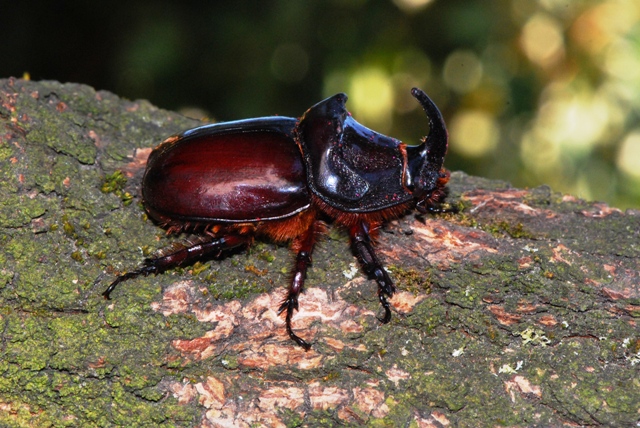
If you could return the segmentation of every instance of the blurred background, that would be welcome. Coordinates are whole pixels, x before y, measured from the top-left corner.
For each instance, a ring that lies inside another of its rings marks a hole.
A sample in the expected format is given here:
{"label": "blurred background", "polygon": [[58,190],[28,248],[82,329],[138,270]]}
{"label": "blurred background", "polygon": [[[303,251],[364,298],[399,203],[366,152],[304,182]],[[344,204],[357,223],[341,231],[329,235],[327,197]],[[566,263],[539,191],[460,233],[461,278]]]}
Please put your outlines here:
{"label": "blurred background", "polygon": [[446,165],[449,169],[508,181],[521,188],[548,184],[555,190],[625,208],[640,208],[640,2],[633,0],[340,0],[199,2],[138,0],[102,2],[64,1],[33,2],[25,0],[2,5],[0,78],[11,76],[82,83],[132,99],[144,98],[163,108],[220,121],[276,114],[297,117],[313,104],[339,91],[349,94],[348,107],[358,121],[376,130],[414,144],[427,130],[427,120],[408,92],[414,85],[422,88],[434,99],[446,118],[451,138]]}

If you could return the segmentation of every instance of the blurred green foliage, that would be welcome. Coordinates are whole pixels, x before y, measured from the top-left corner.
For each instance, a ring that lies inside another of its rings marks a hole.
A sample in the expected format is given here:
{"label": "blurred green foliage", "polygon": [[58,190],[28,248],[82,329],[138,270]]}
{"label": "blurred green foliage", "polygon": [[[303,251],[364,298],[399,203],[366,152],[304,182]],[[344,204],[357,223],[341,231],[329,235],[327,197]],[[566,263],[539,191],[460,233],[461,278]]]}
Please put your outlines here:
{"label": "blurred green foliage", "polygon": [[0,49],[3,60],[0,69],[1,76],[31,74],[31,78],[81,82],[131,98],[146,98],[158,105],[221,121],[274,114],[299,117],[313,103],[338,91],[350,96],[348,107],[360,122],[411,143],[426,133],[426,120],[409,94],[411,86],[419,86],[432,96],[445,115],[451,136],[447,168],[509,181],[518,186],[550,185],[557,190],[607,202],[621,208],[640,207],[640,6],[636,0],[341,0],[202,2],[148,1],[133,0],[128,2],[46,2],[35,8],[27,1],[7,5],[1,34],[6,42]]}

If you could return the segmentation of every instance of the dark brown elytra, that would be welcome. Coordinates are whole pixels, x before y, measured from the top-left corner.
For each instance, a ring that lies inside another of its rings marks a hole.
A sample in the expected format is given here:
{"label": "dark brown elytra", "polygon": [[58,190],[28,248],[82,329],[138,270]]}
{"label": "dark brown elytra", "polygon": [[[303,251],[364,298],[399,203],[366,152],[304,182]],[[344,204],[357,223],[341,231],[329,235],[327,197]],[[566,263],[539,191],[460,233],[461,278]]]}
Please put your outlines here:
{"label": "dark brown elytra", "polygon": [[170,233],[193,232],[203,236],[197,241],[145,260],[141,268],[119,275],[102,294],[108,298],[118,284],[141,275],[158,274],[177,266],[188,265],[205,256],[216,256],[231,249],[250,245],[254,238],[264,238],[278,242],[290,242],[296,256],[288,294],[279,308],[279,313],[285,313],[287,335],[307,350],[311,346],[292,331],[291,318],[298,305],[314,247],[328,221],[348,231],[352,250],[366,274],[377,282],[379,300],[385,311],[381,323],[390,322],[391,312],[387,298],[395,294],[395,286],[375,253],[372,243],[372,234],[382,223],[401,216],[414,209],[422,213],[447,211],[440,206],[445,197],[449,173],[442,167],[447,148],[447,130],[438,108],[422,90],[415,88],[411,92],[426,112],[430,125],[429,135],[418,146],[410,146],[366,128],[354,120],[345,108],[346,94],[337,94],[313,106],[299,119],[283,117],[266,117],[202,126],[169,138],[153,150],[148,160],[142,183],[142,200],[149,215]]}

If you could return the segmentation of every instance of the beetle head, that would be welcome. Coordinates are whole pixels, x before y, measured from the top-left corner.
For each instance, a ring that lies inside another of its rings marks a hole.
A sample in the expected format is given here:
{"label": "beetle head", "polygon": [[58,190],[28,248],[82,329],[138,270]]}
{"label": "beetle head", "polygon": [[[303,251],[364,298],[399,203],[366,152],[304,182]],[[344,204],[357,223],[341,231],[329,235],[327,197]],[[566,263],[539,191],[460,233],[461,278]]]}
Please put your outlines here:
{"label": "beetle head", "polygon": [[417,146],[407,146],[407,169],[405,179],[405,185],[412,191],[414,199],[417,203],[416,208],[422,212],[427,212],[430,206],[441,201],[445,195],[445,186],[449,178],[449,173],[442,167],[448,144],[448,134],[445,123],[439,110],[433,101],[421,90],[414,87],[411,92],[421,105],[428,117],[430,129],[428,136],[423,138],[423,143]]}

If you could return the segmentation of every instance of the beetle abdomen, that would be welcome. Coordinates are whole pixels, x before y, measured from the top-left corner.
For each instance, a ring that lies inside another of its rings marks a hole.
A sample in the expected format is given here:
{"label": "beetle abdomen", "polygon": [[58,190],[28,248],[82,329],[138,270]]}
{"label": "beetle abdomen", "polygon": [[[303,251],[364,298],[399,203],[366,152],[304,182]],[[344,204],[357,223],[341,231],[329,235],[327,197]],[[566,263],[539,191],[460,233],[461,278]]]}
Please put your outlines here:
{"label": "beetle abdomen", "polygon": [[310,204],[310,196],[306,183],[306,174],[299,149],[289,131],[296,123],[289,123],[290,119],[281,118],[279,126],[276,120],[256,120],[254,126],[246,120],[242,132],[234,131],[227,126],[220,128],[220,132],[215,132],[215,126],[206,126],[206,132],[190,131],[180,136],[170,139],[153,151],[149,158],[143,182],[143,198],[150,214],[160,221],[176,221],[208,223],[215,222],[227,223],[260,221],[286,218],[306,209]]}

